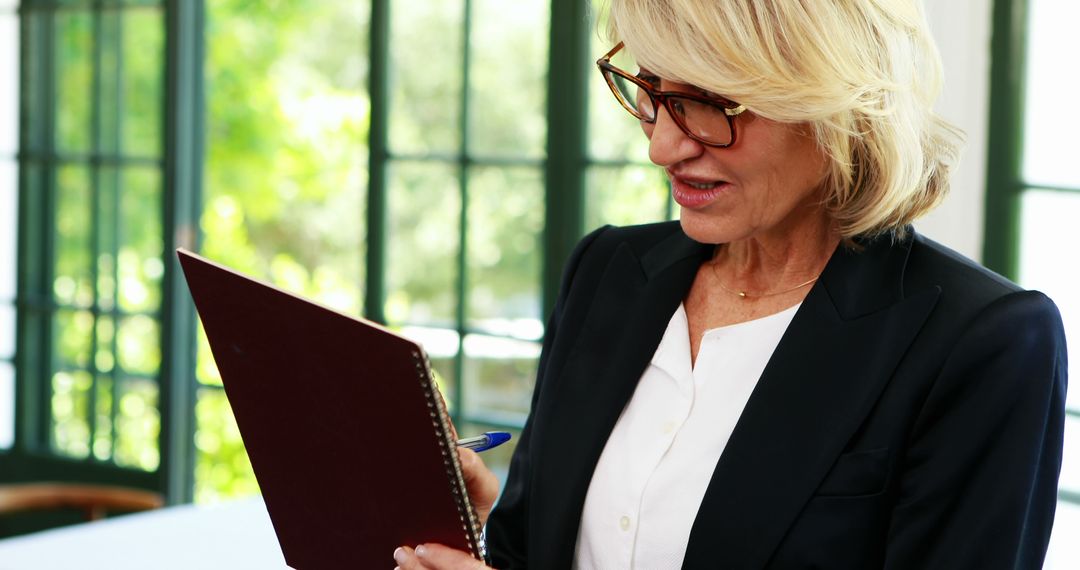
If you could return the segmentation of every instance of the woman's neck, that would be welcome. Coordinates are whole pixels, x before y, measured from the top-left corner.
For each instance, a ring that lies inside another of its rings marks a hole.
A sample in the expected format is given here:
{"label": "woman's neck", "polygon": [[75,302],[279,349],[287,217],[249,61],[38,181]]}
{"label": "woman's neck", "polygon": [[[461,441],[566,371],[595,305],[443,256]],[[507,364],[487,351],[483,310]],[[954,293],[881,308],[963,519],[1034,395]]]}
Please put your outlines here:
{"label": "woman's neck", "polygon": [[718,245],[712,262],[717,277],[724,286],[761,295],[775,293],[815,278],[819,275],[841,240],[833,225],[824,217],[805,220],[788,228],[779,228],[767,233],[757,234],[741,240]]}

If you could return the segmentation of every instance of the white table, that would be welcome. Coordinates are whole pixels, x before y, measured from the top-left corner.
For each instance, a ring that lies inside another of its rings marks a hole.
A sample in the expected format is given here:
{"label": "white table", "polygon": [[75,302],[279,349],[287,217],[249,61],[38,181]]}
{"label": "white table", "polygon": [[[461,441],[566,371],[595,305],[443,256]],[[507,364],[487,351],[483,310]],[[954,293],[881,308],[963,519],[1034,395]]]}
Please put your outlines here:
{"label": "white table", "polygon": [[112,570],[181,569],[188,570],[287,569],[261,496],[217,505],[186,505],[119,517],[0,540],[0,570]]}
{"label": "white table", "polygon": [[[252,569],[283,570],[287,568],[262,499],[255,498],[208,506],[185,505],[52,530],[0,541],[0,570],[243,570]],[[1070,570],[1080,567],[1080,507],[1060,502],[1055,526],[1044,570]]]}

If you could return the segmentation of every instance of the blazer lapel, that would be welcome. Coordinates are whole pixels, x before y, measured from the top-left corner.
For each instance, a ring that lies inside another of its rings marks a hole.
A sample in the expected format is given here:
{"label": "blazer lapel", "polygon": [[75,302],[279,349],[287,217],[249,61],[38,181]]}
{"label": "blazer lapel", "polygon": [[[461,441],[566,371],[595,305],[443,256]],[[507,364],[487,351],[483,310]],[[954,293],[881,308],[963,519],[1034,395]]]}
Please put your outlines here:
{"label": "blazer lapel", "polygon": [[550,532],[540,541],[544,551],[542,567],[570,567],[585,497],[593,471],[609,435],[656,349],[668,322],[690,286],[702,261],[708,257],[713,247],[694,242],[678,231],[638,258],[627,243],[620,245],[604,273],[598,288],[600,293],[590,307],[577,343],[560,375],[556,396],[550,400],[557,407],[543,414],[555,420],[547,427],[543,443],[537,442],[544,460],[537,465],[535,496],[544,498],[543,504],[535,505]]}
{"label": "blazer lapel", "polygon": [[936,303],[937,288],[905,296],[901,282],[911,241],[893,245],[885,239],[869,244],[859,253],[839,248],[801,306],[766,367],[716,467],[692,529],[684,567],[764,568],[787,530],[872,407],[901,358]]}

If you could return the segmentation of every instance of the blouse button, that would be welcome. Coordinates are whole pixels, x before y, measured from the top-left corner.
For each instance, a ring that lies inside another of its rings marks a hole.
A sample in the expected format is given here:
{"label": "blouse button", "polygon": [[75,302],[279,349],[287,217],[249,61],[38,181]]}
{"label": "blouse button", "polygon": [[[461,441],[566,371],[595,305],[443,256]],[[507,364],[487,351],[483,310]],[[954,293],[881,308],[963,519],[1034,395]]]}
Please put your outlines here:
{"label": "blouse button", "polygon": [[620,518],[619,523],[621,529],[625,531],[629,530],[631,521],[629,517],[624,515]]}

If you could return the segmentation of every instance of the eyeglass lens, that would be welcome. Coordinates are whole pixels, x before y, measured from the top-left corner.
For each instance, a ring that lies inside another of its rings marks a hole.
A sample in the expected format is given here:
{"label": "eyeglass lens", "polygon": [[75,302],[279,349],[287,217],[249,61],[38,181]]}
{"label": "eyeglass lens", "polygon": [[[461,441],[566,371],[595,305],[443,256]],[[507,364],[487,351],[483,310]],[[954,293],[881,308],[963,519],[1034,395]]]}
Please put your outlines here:
{"label": "eyeglass lens", "polygon": [[[672,117],[683,130],[707,142],[718,144],[727,144],[731,142],[732,136],[730,122],[723,109],[717,105],[675,95],[666,95],[668,109]],[[640,120],[651,122],[655,119],[657,111],[655,98],[638,85],[620,74],[605,70],[604,74],[623,106]]]}

